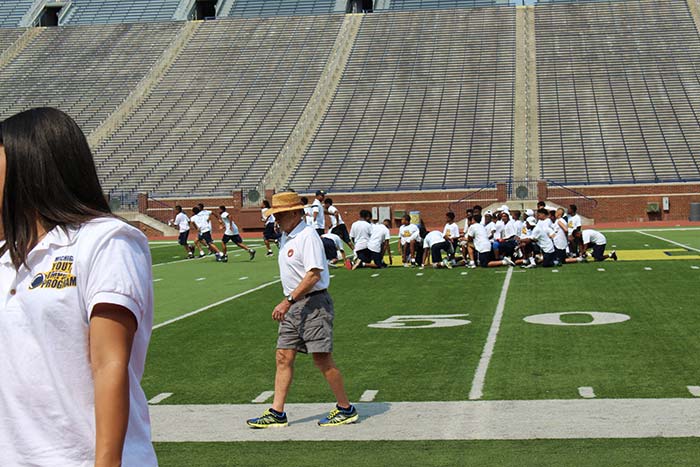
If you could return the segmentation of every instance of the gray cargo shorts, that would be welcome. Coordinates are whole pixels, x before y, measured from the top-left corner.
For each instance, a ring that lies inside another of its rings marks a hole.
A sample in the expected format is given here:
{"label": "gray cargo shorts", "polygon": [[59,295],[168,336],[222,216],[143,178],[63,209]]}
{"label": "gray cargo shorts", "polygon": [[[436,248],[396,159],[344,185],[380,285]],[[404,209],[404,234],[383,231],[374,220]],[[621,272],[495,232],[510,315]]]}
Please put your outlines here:
{"label": "gray cargo shorts", "polygon": [[334,312],[332,300],[328,292],[324,292],[309,296],[294,303],[286,314],[284,320],[279,323],[277,349],[291,349],[304,353],[331,353],[333,349],[333,328]]}

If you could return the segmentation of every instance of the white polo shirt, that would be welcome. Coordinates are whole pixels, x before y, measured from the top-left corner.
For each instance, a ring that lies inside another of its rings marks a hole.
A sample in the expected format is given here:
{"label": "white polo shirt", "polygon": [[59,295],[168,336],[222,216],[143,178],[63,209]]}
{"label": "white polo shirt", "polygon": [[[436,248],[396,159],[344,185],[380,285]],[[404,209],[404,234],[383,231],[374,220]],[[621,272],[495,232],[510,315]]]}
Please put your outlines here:
{"label": "white polo shirt", "polygon": [[278,257],[278,262],[280,270],[280,276],[285,296],[290,294],[300,284],[306,273],[314,269],[321,269],[321,278],[308,293],[321,290],[327,289],[330,282],[330,276],[322,240],[315,230],[301,221],[289,234],[284,233],[280,240],[280,251]]}
{"label": "white polo shirt", "polygon": [[178,213],[174,220],[174,225],[178,226],[179,230],[180,233],[185,232],[190,230],[189,219],[185,213],[183,212],[179,212],[181,213]]}
{"label": "white polo shirt", "polygon": [[586,229],[582,231],[582,240],[584,244],[605,245],[607,241],[605,236],[601,233],[595,230],[591,229]]}
{"label": "white polo shirt", "polygon": [[382,223],[378,223],[372,226],[372,231],[371,236],[368,242],[368,249],[373,252],[378,253],[382,253],[382,246],[384,245],[385,241],[390,239],[390,232],[388,228]]}
{"label": "white polo shirt", "polygon": [[331,221],[331,227],[334,228],[338,225],[343,224],[344,224],[344,222],[341,215],[340,214],[339,210],[333,205],[331,205],[328,209],[329,216]]}
{"label": "white polo shirt", "polygon": [[442,232],[438,231],[430,231],[426,236],[423,242],[423,248],[430,248],[436,244],[445,242],[445,240]]}
{"label": "white polo shirt", "polygon": [[360,219],[352,224],[349,236],[354,240],[355,252],[363,250],[368,248],[368,244],[372,233],[372,225],[364,220]]}
{"label": "white polo shirt", "polygon": [[94,465],[95,443],[94,385],[89,358],[89,321],[94,305],[104,303],[121,305],[131,311],[138,324],[129,361],[130,407],[123,461],[124,466],[154,466],[158,463],[151,443],[148,404],[140,386],[153,320],[153,299],[151,258],[146,238],[140,231],[114,218],[102,218],[87,222],[79,228],[52,229],[28,255],[27,264],[16,271],[7,252],[0,258],[0,408],[0,466],[33,465],[72,467],[86,467]]}

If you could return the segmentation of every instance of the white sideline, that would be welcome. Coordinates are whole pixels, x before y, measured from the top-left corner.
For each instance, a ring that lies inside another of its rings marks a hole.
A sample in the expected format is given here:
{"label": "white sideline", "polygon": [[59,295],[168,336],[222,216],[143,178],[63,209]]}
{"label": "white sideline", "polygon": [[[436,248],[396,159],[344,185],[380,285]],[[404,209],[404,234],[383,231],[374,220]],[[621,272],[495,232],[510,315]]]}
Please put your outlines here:
{"label": "white sideline", "polygon": [[250,402],[255,403],[263,403],[270,399],[274,395],[274,391],[264,391],[254,399]]}
{"label": "white sideline", "polygon": [[356,403],[360,416],[359,423],[333,428],[317,427],[317,420],[326,415],[333,404],[288,404],[286,408],[291,426],[274,430],[252,430],[246,426],[245,420],[260,415],[260,404],[232,405],[156,405],[150,407],[153,437],[155,442],[193,442],[362,440],[465,440],[546,439],[700,437],[700,399],[691,397],[674,399],[598,399],[497,401]]}
{"label": "white sideline", "polygon": [[262,289],[266,287],[281,282],[278,278],[277,280],[269,282],[248,290],[216,302],[206,306],[158,324],[153,326],[153,330],[157,329],[181,320],[200,313],[206,311],[219,305],[223,304],[251,293]]}
{"label": "white sideline", "polygon": [[651,237],[670,243],[674,245],[679,246],[685,249],[693,251],[700,253],[700,249],[697,249],[665,238],[642,231],[638,230],[634,232]]}
{"label": "white sideline", "polygon": [[167,393],[161,393],[157,395],[148,401],[149,404],[157,404],[168,398],[174,394],[170,393],[166,392]]}
{"label": "white sideline", "polygon": [[483,389],[488,368],[493,353],[503,314],[508,290],[513,271],[513,267],[509,267],[504,281],[499,299],[486,342],[476,371],[474,377],[469,395],[470,400],[480,399],[483,395]]}

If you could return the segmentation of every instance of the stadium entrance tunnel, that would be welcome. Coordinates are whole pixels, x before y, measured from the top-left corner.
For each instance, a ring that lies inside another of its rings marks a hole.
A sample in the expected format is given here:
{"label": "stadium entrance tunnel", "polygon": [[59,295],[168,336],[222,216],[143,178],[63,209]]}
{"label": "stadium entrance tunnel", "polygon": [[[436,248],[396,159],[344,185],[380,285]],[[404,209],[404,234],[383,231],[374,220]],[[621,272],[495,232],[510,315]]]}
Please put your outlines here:
{"label": "stadium entrance tunnel", "polygon": [[369,13],[373,12],[374,3],[373,0],[348,0],[346,4],[346,13]]}
{"label": "stadium entrance tunnel", "polygon": [[216,6],[219,0],[196,0],[193,11],[193,19],[197,20],[212,19],[216,17]]}
{"label": "stadium entrance tunnel", "polygon": [[58,26],[59,22],[59,16],[63,6],[62,4],[57,4],[47,3],[39,17],[38,26],[45,27],[53,27]]}

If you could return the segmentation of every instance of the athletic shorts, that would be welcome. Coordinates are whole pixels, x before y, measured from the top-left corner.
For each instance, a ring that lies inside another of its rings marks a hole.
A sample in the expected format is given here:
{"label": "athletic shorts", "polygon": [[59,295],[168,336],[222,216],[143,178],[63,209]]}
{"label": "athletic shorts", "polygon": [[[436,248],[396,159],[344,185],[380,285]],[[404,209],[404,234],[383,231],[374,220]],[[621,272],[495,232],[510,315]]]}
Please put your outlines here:
{"label": "athletic shorts", "polygon": [[441,242],[431,246],[431,254],[432,264],[436,264],[442,261],[442,251],[446,252],[449,257],[450,253],[450,244],[446,241]]}
{"label": "athletic shorts", "polygon": [[592,255],[596,262],[597,261],[604,261],[604,254],[606,246],[606,244],[600,245],[595,245],[594,243],[593,247],[593,251]]}
{"label": "athletic shorts", "polygon": [[185,246],[186,246],[188,242],[188,237],[190,232],[191,231],[187,230],[179,233],[178,242],[178,244]]}
{"label": "athletic shorts", "polygon": [[310,294],[293,304],[287,312],[283,321],[279,324],[277,349],[291,349],[304,353],[331,353],[333,349],[333,331],[334,311],[332,299],[327,291]]}
{"label": "athletic shorts", "polygon": [[222,242],[225,244],[231,241],[235,244],[239,244],[243,243],[243,239],[240,235],[236,234],[237,235],[223,235]]}
{"label": "athletic shorts", "polygon": [[274,223],[268,223],[265,225],[265,229],[263,235],[265,240],[276,240],[280,238],[280,234],[276,232],[275,228]]}
{"label": "athletic shorts", "polygon": [[555,265],[554,262],[556,258],[556,249],[554,252],[548,253],[543,253],[543,261],[541,265],[544,267],[552,267]]}
{"label": "athletic shorts", "polygon": [[514,240],[510,240],[503,242],[498,242],[500,243],[499,250],[502,256],[512,256],[518,243]]}
{"label": "athletic shorts", "polygon": [[333,260],[337,259],[337,248],[335,242],[331,239],[322,237],[321,239],[323,243],[325,255],[327,260]]}
{"label": "athletic shorts", "polygon": [[350,238],[347,229],[346,225],[343,223],[344,224],[340,224],[335,227],[331,229],[331,233],[332,233],[339,236],[346,244],[350,244]]}
{"label": "athletic shorts", "polygon": [[564,264],[566,259],[566,249],[559,249],[555,248],[555,256],[556,262],[557,260],[559,264]]}
{"label": "athletic shorts", "polygon": [[371,260],[374,264],[380,267],[385,267],[386,265],[383,260],[383,255],[379,252],[375,252],[370,250]]}
{"label": "athletic shorts", "polygon": [[478,256],[479,264],[481,267],[488,267],[488,263],[493,260],[493,253],[492,251],[488,251],[483,253],[482,252],[478,252]]}
{"label": "athletic shorts", "polygon": [[368,263],[372,261],[372,252],[367,248],[355,252],[358,259],[359,258],[362,262],[367,263]]}
{"label": "athletic shorts", "polygon": [[199,233],[198,238],[200,241],[204,241],[207,245],[213,244],[213,240],[211,236],[211,232],[205,232],[203,233]]}

